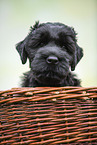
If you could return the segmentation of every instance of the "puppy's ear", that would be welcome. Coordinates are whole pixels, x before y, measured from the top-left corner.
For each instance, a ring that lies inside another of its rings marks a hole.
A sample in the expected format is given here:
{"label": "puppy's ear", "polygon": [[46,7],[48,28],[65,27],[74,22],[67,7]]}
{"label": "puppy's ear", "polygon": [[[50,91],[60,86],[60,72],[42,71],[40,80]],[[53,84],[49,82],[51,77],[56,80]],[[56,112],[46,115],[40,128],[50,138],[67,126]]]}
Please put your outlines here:
{"label": "puppy's ear", "polygon": [[75,70],[75,66],[76,66],[83,56],[83,49],[76,44],[75,51],[72,63],[71,64],[71,70],[74,71]]}
{"label": "puppy's ear", "polygon": [[22,63],[23,64],[25,64],[27,60],[27,54],[25,50],[25,40],[20,42],[16,45],[16,48],[20,56]]}

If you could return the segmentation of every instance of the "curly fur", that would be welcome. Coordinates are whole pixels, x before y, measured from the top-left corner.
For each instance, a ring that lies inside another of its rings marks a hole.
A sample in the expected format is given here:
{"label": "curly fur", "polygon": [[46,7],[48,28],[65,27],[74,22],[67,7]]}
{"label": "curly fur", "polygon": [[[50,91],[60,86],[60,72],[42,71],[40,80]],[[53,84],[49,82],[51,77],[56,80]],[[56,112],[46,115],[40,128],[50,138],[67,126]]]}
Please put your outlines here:
{"label": "curly fur", "polygon": [[[22,84],[23,87],[50,86],[80,86],[80,80],[76,78],[76,76],[71,72],[74,71],[76,66],[82,57],[83,56],[83,52],[82,48],[78,46],[76,36],[77,35],[74,29],[74,28],[68,26],[60,23],[45,23],[39,24],[39,22],[37,22],[32,28],[31,26],[30,32],[26,38],[22,41],[17,44],[16,48],[20,55],[23,64],[25,64],[28,57],[29,61],[31,70],[28,72],[24,74]],[[50,60],[52,61],[56,61],[57,58],[57,64],[54,62],[53,64],[52,62],[48,63],[47,60],[49,57],[55,60]]]}

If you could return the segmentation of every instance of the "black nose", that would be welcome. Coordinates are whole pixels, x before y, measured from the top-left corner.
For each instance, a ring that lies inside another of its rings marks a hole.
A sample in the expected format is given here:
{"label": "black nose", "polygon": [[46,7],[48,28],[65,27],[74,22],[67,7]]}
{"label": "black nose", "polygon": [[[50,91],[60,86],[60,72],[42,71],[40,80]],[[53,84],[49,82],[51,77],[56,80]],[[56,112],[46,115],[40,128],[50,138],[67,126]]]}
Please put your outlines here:
{"label": "black nose", "polygon": [[58,64],[58,60],[59,62],[58,57],[54,56],[53,56],[49,56],[46,60],[48,64]]}

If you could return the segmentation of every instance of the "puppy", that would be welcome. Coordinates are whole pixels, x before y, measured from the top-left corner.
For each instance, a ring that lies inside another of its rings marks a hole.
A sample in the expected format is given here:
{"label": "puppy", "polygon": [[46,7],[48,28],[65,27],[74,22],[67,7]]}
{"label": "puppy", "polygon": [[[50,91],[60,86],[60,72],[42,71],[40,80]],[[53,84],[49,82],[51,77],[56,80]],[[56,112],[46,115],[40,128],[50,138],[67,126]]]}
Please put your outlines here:
{"label": "puppy", "polygon": [[80,86],[80,80],[76,78],[76,76],[71,72],[74,71],[76,66],[81,59],[83,55],[83,51],[81,47],[78,46],[76,36],[77,35],[73,28],[68,26],[61,23],[45,23],[39,24],[39,22],[35,22],[37,23],[32,27],[31,28],[30,32],[27,37],[16,45],[16,48],[19,53],[22,63],[25,64],[28,57],[29,61],[31,70],[29,72],[25,73],[22,82],[22,87],[38,87],[47,86],[51,87],[72,86]]}

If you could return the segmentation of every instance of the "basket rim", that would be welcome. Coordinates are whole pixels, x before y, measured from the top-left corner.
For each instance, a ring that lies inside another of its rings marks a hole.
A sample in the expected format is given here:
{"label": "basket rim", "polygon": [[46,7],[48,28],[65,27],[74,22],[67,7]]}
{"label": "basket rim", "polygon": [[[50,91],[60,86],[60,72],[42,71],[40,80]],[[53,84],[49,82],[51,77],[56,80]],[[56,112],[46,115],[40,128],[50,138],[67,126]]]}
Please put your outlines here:
{"label": "basket rim", "polygon": [[[96,99],[97,97],[97,87],[73,87],[69,86],[71,87],[39,87],[31,88],[33,87],[29,88],[27,87],[17,88],[13,88],[9,90],[1,91],[0,92],[0,103],[8,102],[12,101],[11,102],[15,101],[19,102],[17,101],[33,101],[33,102],[37,101],[41,101],[53,99],[56,101],[56,99],[74,99],[72,98],[78,99],[82,99],[86,100],[91,99]],[[3,100],[2,98],[3,96]]]}

